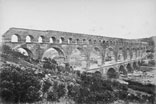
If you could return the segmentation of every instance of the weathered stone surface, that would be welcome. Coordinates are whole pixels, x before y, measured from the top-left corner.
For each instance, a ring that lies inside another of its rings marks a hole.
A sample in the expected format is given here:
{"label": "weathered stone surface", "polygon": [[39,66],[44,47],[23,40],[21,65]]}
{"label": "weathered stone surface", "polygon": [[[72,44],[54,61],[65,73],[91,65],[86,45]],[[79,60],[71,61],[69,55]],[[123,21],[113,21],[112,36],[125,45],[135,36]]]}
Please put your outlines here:
{"label": "weathered stone surface", "polygon": [[[92,69],[96,69],[96,71],[100,71],[100,72],[105,74],[111,68],[115,69],[117,73],[119,69],[118,69],[120,65],[123,65],[125,70],[126,70],[126,66],[130,64],[131,67],[133,67],[133,62],[137,62],[144,58],[146,54],[146,50],[148,46],[148,42],[143,42],[139,40],[135,39],[129,40],[131,39],[110,38],[112,37],[96,36],[92,35],[75,33],[56,31],[50,30],[44,31],[27,29],[17,28],[10,28],[3,36],[3,42],[11,47],[11,48],[15,49],[22,48],[26,50],[30,56],[36,59],[42,59],[44,54],[44,56],[46,56],[45,54],[49,49],[53,50],[57,50],[48,57],[52,57],[63,63],[62,60],[63,57],[65,63],[66,62],[70,63],[74,69],[83,70]],[[55,55],[57,56],[52,56]]]}

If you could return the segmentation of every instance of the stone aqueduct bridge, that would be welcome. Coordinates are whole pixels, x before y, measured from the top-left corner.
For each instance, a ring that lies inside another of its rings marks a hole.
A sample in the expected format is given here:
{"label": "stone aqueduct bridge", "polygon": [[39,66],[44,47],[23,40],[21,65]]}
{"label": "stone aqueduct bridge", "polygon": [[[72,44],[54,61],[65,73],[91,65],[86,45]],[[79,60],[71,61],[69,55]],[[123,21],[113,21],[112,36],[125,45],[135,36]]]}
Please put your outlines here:
{"label": "stone aqueduct bridge", "polygon": [[42,60],[44,56],[45,57],[48,57],[53,58],[59,62],[60,64],[63,63],[67,62],[76,70],[95,71],[99,71],[104,75],[108,75],[108,73],[124,73],[131,72],[139,63],[142,59],[146,57],[146,49],[148,48],[148,44],[144,42],[142,42],[136,39],[130,40],[131,39],[110,38],[111,37],[97,36],[84,34],[65,32],[48,30],[46,31],[34,30],[30,29],[14,28],[10,28],[3,36],[3,43],[10,46],[12,48],[16,50],[26,50],[24,51],[23,51],[25,55],[28,55],[33,58]]}

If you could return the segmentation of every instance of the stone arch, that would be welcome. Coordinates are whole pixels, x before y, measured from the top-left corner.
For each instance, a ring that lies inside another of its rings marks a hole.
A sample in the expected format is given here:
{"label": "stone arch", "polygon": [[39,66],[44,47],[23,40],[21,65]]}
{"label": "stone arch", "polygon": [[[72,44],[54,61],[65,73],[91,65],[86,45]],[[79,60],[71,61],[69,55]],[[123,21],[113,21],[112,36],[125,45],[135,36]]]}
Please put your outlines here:
{"label": "stone arch", "polygon": [[75,41],[76,44],[79,44],[79,41],[81,40],[77,39]]}
{"label": "stone arch", "polygon": [[65,60],[65,54],[63,50],[58,47],[51,47],[46,50],[44,52],[42,56],[42,60],[41,58],[42,61],[44,57],[53,59],[59,63],[57,64],[63,64]]}
{"label": "stone arch", "polygon": [[105,57],[105,62],[109,62],[107,61],[111,62],[109,61],[114,62],[115,62],[115,56],[114,51],[112,47],[108,47],[110,48],[106,48]]}
{"label": "stone arch", "polygon": [[101,41],[103,40],[99,40],[99,43],[103,42]]}
{"label": "stone arch", "polygon": [[139,60],[138,63],[139,66],[141,66],[141,60]]}
{"label": "stone arch", "polygon": [[105,40],[104,39],[102,43],[105,44]]}
{"label": "stone arch", "polygon": [[99,71],[95,71],[94,75],[98,76],[102,76],[102,73]]}
{"label": "stone arch", "polygon": [[15,50],[21,53],[26,56],[31,57],[33,57],[33,53],[27,48],[21,47],[16,47]]}
{"label": "stone arch", "polygon": [[89,62],[90,64],[89,68],[91,69],[94,68],[99,68],[102,64],[102,57],[100,49],[98,47],[94,47],[90,53],[89,61],[91,62]]}
{"label": "stone arch", "polygon": [[130,63],[128,63],[126,67],[127,68],[127,72],[130,73],[134,72],[133,71],[133,68],[132,68]]}
{"label": "stone arch", "polygon": [[126,60],[130,60],[131,59],[130,50],[128,47],[126,50]]}
{"label": "stone arch", "polygon": [[38,41],[38,43],[43,43],[44,41],[44,36],[39,36]]}
{"label": "stone arch", "polygon": [[11,42],[19,42],[21,39],[21,37],[17,34],[15,34],[11,36]]}
{"label": "stone arch", "polygon": [[117,78],[118,76],[118,74],[114,68],[109,68],[107,72],[107,77],[110,78]]}
{"label": "stone arch", "polygon": [[134,69],[138,69],[137,62],[133,62],[133,67]]}
{"label": "stone arch", "polygon": [[32,42],[33,37],[31,35],[27,35],[26,38],[26,42],[28,43]]}
{"label": "stone arch", "polygon": [[55,37],[51,37],[49,40],[50,43],[55,43],[56,42],[56,38]]}
{"label": "stone arch", "polygon": [[89,38],[89,44],[93,43],[92,42],[91,38],[90,40]]}
{"label": "stone arch", "polygon": [[127,73],[127,72],[124,66],[122,65],[120,65],[119,69],[119,73],[122,74],[126,75]]}
{"label": "stone arch", "polygon": [[132,52],[132,59],[135,59],[136,57],[136,51],[133,47]]}
{"label": "stone arch", "polygon": [[139,47],[137,51],[137,56],[138,58],[141,57],[141,49]]}
{"label": "stone arch", "polygon": [[87,42],[86,41],[86,39],[83,39],[83,43]]}
{"label": "stone arch", "polygon": [[62,43],[64,43],[65,39],[66,38],[61,37],[59,41],[60,45]]}
{"label": "stone arch", "polygon": [[96,44],[96,40],[94,40],[94,44]]}
{"label": "stone arch", "polygon": [[111,39],[109,43],[110,43],[111,46],[113,43]]}
{"label": "stone arch", "polygon": [[72,43],[72,38],[69,38],[67,42],[68,42],[68,44]]}
{"label": "stone arch", "polygon": [[72,50],[71,55],[70,53],[68,61],[75,71],[76,70],[82,70],[86,68],[87,66],[87,57],[83,48],[79,47],[76,47],[76,48]]}
{"label": "stone arch", "polygon": [[124,61],[124,57],[122,48],[119,48],[117,57],[117,61]]}

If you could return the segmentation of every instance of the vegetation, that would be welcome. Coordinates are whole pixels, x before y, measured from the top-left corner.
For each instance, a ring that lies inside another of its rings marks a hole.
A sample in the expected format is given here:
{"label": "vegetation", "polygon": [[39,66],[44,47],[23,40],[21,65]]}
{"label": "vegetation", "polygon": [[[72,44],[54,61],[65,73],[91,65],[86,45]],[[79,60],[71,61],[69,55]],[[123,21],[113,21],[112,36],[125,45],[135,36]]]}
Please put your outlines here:
{"label": "vegetation", "polygon": [[35,74],[34,70],[28,68],[24,68],[9,64],[5,64],[1,67],[0,80],[0,94],[3,99],[3,100],[17,103],[18,102],[32,102],[40,100],[40,93],[39,91],[41,87],[40,82],[40,81],[39,77]]}
{"label": "vegetation", "polygon": [[[155,86],[151,85],[143,85],[139,83],[135,82],[127,81],[129,83],[128,85],[119,83],[118,81],[114,80],[107,80],[102,77],[99,73],[87,73],[85,72],[81,73],[78,71],[73,71],[69,64],[67,63],[66,62],[64,66],[59,65],[56,61],[45,57],[43,61],[39,63],[40,67],[38,68],[30,66],[24,66],[17,63],[8,63],[6,62],[1,66],[0,71],[0,96],[3,100],[4,101],[18,103],[28,103],[44,101],[55,102],[59,102],[61,98],[66,100],[66,102],[71,102],[75,104],[108,104],[118,100],[122,100],[126,102],[135,100],[140,101],[151,103],[154,102],[155,93],[151,91],[154,90]],[[9,47],[5,46],[3,49],[9,50],[7,51],[3,50],[2,57],[4,55],[8,57],[14,54],[19,54],[15,57],[17,57],[26,61],[29,62],[30,58],[28,58],[24,56],[18,52],[16,53],[13,49],[12,51]],[[142,91],[149,94],[151,96],[139,96],[129,92],[129,88],[140,91]],[[20,54],[22,56],[17,56]]]}

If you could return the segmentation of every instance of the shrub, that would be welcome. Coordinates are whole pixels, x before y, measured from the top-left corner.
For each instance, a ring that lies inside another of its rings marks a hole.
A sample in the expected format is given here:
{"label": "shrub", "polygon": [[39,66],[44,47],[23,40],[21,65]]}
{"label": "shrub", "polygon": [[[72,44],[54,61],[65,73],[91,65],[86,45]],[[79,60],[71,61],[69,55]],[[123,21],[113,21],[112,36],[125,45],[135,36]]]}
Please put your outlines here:
{"label": "shrub", "polygon": [[6,64],[2,66],[0,76],[0,95],[3,100],[17,103],[18,102],[31,102],[38,101],[40,98],[40,92],[39,92],[41,85],[40,87],[40,82],[37,76],[35,75],[33,70],[31,69],[26,68],[22,68],[19,66],[7,64]]}

